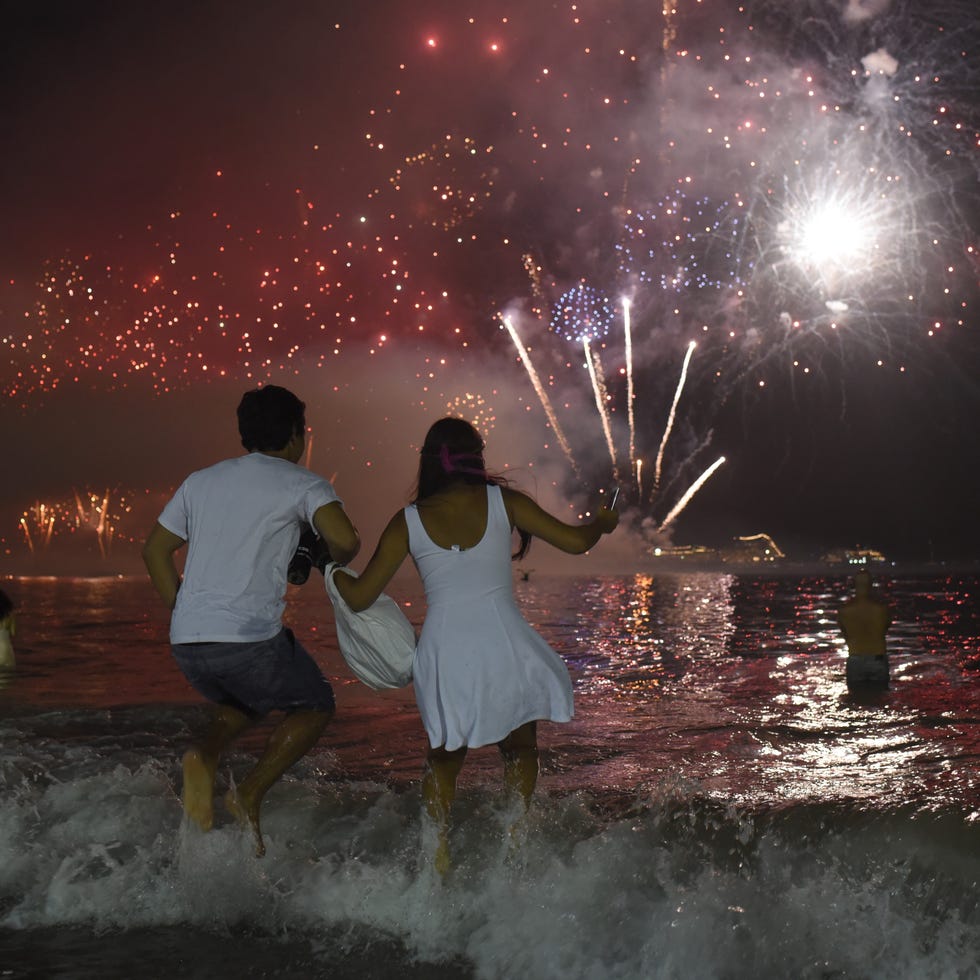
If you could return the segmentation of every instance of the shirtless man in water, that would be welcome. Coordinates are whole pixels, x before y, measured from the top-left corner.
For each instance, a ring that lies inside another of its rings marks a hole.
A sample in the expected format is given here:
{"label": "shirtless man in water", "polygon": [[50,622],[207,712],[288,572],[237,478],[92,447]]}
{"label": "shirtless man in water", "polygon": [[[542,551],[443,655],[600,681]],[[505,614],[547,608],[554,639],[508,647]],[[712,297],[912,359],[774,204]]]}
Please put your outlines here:
{"label": "shirtless man in water", "polygon": [[[257,856],[265,853],[258,812],[264,795],[285,771],[313,747],[334,711],[333,691],[313,660],[282,622],[289,565],[305,523],[312,524],[329,548],[333,560],[344,563],[355,557],[361,542],[330,483],[301,466],[306,429],[304,404],[287,389],[271,385],[245,393],[238,408],[239,431],[246,454],[191,474],[168,502],[142,548],[151,582],[172,613],[170,637],[174,658],[191,684],[215,706],[207,733],[183,757],[183,805],[186,816],[204,831],[212,827],[214,780],[221,753],[238,734],[273,710],[286,712],[252,771],[224,797],[227,809],[254,834]],[[174,555],[186,543],[188,549],[181,580]]]}
{"label": "shirtless man in water", "polygon": [[854,576],[855,595],[843,603],[838,614],[838,621],[847,644],[849,654],[846,666],[846,680],[849,688],[885,687],[889,683],[889,669],[886,648],[886,633],[891,623],[891,616],[887,604],[873,597],[871,574],[863,569]]}

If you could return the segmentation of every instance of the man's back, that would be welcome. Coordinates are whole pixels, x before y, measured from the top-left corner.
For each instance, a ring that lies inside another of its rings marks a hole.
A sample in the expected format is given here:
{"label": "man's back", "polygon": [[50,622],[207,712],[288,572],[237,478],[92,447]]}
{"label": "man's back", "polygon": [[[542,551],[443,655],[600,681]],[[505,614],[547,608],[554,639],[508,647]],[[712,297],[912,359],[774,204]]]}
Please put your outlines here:
{"label": "man's back", "polygon": [[885,603],[867,596],[859,596],[848,600],[841,607],[838,618],[848,647],[849,654],[877,656],[886,654],[886,633],[890,623],[890,615],[888,607]]}
{"label": "man's back", "polygon": [[282,459],[257,452],[227,460],[190,475],[161,514],[160,523],[189,542],[183,582],[179,592],[171,626],[171,642],[244,642],[266,639],[276,634],[281,627],[288,563],[298,543],[301,523],[310,521],[318,508],[338,499],[329,483],[304,468]]}

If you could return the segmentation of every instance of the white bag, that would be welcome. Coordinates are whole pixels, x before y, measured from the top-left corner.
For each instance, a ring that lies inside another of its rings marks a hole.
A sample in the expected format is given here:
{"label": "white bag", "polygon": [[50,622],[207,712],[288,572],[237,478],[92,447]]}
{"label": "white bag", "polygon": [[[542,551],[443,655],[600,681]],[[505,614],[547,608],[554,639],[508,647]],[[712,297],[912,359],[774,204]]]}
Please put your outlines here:
{"label": "white bag", "polygon": [[[412,671],[416,642],[415,632],[410,622],[393,599],[384,593],[366,610],[353,612],[340,594],[333,580],[333,572],[339,565],[332,563],[326,567],[324,577],[326,590],[334,609],[337,634],[340,651],[349,667],[358,679],[373,689],[404,687],[412,682]],[[345,568],[346,573],[356,577],[355,572]]]}

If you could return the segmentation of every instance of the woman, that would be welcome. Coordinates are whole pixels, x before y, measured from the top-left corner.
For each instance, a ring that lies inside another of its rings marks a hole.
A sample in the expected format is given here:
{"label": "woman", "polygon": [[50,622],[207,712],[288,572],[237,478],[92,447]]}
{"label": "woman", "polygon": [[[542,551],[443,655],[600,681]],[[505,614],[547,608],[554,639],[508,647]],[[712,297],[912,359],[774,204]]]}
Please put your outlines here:
{"label": "woman", "polygon": [[436,864],[442,874],[449,868],[448,817],[456,793],[456,781],[468,749],[495,743],[503,756],[505,785],[529,805],[538,774],[537,720],[569,721],[573,713],[572,687],[564,662],[524,620],[514,600],[510,567],[512,532],[519,531],[522,545],[515,558],[522,558],[534,536],[568,553],[583,553],[616,527],[618,514],[604,508],[587,525],[568,525],[545,511],[527,495],[506,487],[504,479],[486,473],[481,436],[467,421],[444,417],[430,428],[421,451],[417,490],[414,502],[390,520],[367,567],[358,579],[339,569],[333,575],[338,592],[355,612],[370,607],[408,555],[412,554],[425,588],[427,612],[416,652],[413,671],[417,702],[430,744],[421,792],[428,812],[440,828]]}

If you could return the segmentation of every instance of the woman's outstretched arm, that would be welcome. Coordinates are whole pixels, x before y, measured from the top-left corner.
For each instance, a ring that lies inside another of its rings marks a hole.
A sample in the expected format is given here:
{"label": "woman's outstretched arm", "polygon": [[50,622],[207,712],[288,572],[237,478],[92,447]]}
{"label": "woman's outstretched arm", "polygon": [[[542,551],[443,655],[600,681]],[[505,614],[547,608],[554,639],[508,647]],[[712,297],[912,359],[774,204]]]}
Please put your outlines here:
{"label": "woman's outstretched arm", "polygon": [[334,569],[333,580],[339,593],[353,611],[361,611],[368,608],[375,602],[404,560],[408,553],[408,531],[403,510],[399,511],[392,518],[383,532],[376,548],[363,573],[357,578],[341,569]]}
{"label": "woman's outstretched arm", "polygon": [[619,516],[617,511],[601,508],[591,521],[578,525],[567,524],[550,514],[526,494],[512,489],[503,489],[504,498],[513,526],[536,537],[569,554],[581,554],[593,547],[602,535],[610,533],[618,524]]}

